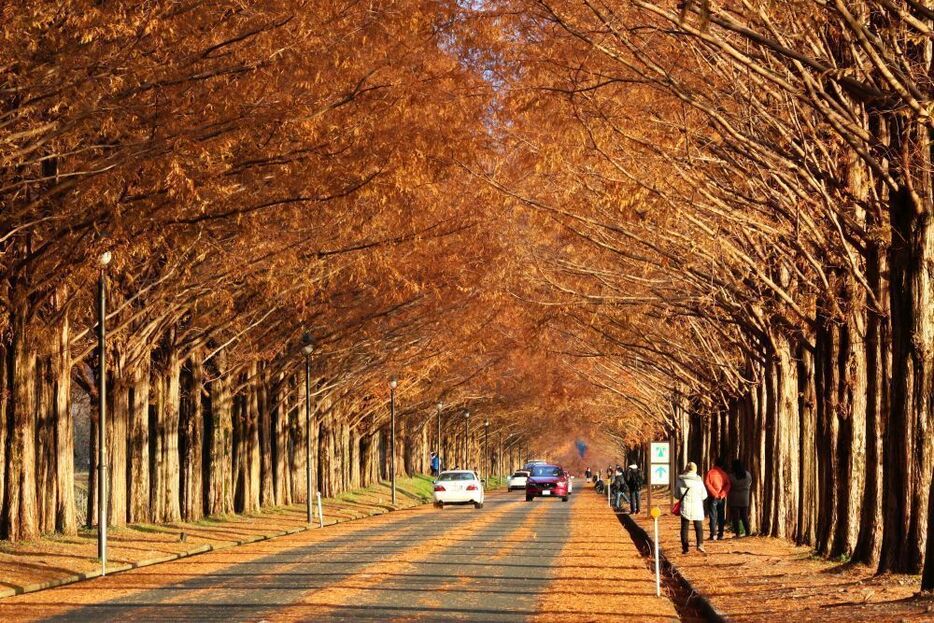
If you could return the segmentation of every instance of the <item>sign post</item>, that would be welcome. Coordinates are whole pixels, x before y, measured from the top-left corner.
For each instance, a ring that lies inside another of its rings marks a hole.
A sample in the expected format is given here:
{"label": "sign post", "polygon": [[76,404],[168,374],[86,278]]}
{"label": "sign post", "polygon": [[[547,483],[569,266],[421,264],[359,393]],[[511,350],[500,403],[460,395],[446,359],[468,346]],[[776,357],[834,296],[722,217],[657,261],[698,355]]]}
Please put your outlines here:
{"label": "sign post", "polygon": [[662,514],[660,508],[656,506],[651,509],[650,513],[654,520],[654,557],[656,581],[656,596],[660,597],[660,573],[659,550],[659,516]]}
{"label": "sign post", "polygon": [[660,486],[671,485],[671,461],[670,442],[651,442],[649,445],[649,464],[648,485],[647,489],[649,506],[651,507],[652,503],[652,490],[654,486]]}

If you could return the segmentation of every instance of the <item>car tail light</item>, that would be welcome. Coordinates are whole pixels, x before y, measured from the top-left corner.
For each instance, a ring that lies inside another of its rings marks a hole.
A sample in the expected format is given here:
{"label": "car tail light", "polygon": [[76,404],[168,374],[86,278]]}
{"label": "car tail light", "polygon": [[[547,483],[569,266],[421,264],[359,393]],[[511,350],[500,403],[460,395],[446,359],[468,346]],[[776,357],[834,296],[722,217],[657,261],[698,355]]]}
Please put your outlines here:
{"label": "car tail light", "polygon": [[478,489],[476,485],[471,485],[473,484],[466,486],[466,490],[470,491],[474,491]]}
{"label": "car tail light", "polygon": [[442,492],[446,491],[444,487],[441,485],[437,485],[434,487],[434,491],[437,492]]}

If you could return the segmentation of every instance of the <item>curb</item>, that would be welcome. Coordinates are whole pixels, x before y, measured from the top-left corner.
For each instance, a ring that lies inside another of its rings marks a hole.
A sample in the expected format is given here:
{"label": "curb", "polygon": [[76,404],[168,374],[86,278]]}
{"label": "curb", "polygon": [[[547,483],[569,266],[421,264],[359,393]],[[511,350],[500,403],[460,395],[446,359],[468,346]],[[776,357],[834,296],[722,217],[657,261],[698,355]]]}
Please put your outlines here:
{"label": "curb", "polygon": [[[107,576],[154,565],[190,557],[214,551],[221,551],[245,545],[322,528],[316,523],[254,536],[234,541],[228,541],[214,545],[206,543],[185,551],[128,563],[108,564]],[[101,577],[101,569],[92,571],[82,572],[41,582],[20,586],[0,588],[0,600],[10,597],[36,592]],[[361,517],[352,517],[336,520],[325,520],[324,527],[380,516],[385,514],[417,508],[428,502],[421,502],[411,506],[378,511]]]}
{"label": "curb", "polygon": [[[695,605],[700,609],[709,622],[716,623],[729,623],[729,618],[722,612],[716,608],[710,600],[691,583],[665,555],[664,549],[659,548],[659,561],[665,573],[671,575],[674,580],[682,585],[690,594],[690,600],[695,601]],[[653,540],[642,526],[628,515],[622,515],[622,522],[628,530],[638,536],[651,549]]]}

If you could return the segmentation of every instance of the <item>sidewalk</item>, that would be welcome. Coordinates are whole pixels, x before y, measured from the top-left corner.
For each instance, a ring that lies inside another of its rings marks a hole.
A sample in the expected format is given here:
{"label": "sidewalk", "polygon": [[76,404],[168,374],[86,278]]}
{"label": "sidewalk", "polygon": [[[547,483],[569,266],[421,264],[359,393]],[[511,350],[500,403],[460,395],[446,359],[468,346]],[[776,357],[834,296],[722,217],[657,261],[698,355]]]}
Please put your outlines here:
{"label": "sidewalk", "polygon": [[[559,555],[557,564],[552,564],[553,574],[548,590],[544,592],[538,613],[531,619],[534,623],[563,623],[569,621],[590,621],[632,623],[660,623],[682,621],[674,605],[664,592],[656,598],[654,576],[647,567],[637,548],[623,530],[617,525],[613,511],[606,504],[606,498],[595,494],[590,485],[576,487],[571,497],[572,511],[569,521],[569,536]],[[538,500],[534,503],[543,506],[557,501]]]}
{"label": "sidewalk", "polygon": [[[255,514],[208,518],[197,522],[160,525],[138,524],[108,530],[108,574],[264,540],[309,529],[306,519],[306,508],[304,504],[265,509]],[[55,535],[35,541],[16,543],[0,542],[0,598],[31,592],[99,576],[100,564],[97,555],[97,535],[96,530],[81,530],[78,536],[70,537]],[[334,498],[324,498],[322,502],[325,526],[416,506],[430,501],[432,493],[431,477],[419,475],[397,481],[397,503],[395,507],[390,504],[391,492],[387,483],[343,493]],[[317,509],[311,529],[318,528]]]}
{"label": "sidewalk", "polygon": [[[934,620],[934,597],[917,596],[920,580],[919,576],[901,575],[874,576],[871,570],[863,566],[831,562],[813,555],[809,548],[796,546],[782,539],[759,537],[732,539],[728,532],[724,541],[705,542],[706,556],[691,548],[690,554],[682,555],[680,544],[680,518],[668,514],[668,509],[662,506],[664,514],[660,519],[660,550],[675,570],[712,608],[724,620],[748,623],[780,620],[807,621],[886,622],[909,623]],[[652,538],[652,520],[644,513],[631,518]],[[705,522],[705,539],[709,534],[709,522]]]}

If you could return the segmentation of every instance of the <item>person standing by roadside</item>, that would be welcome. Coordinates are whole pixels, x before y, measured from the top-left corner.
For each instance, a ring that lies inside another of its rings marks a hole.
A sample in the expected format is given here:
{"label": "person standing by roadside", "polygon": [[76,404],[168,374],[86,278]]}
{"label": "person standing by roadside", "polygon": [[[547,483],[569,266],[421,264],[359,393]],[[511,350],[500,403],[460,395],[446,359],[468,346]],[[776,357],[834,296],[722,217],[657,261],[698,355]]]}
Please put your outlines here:
{"label": "person standing by roadside", "polygon": [[697,465],[693,462],[689,462],[684,471],[679,477],[676,483],[676,491],[680,501],[681,531],[682,553],[687,554],[689,550],[689,529],[693,523],[695,533],[697,550],[702,553],[706,553],[703,546],[703,536],[704,502],[707,497],[707,491],[703,481],[697,473]]}
{"label": "person standing by roadside", "polygon": [[616,511],[621,511],[623,500],[629,502],[626,493],[627,487],[625,481],[624,474],[621,468],[617,466],[613,482],[613,492],[615,493],[614,502],[614,507]]}
{"label": "person standing by roadside", "polygon": [[731,486],[728,496],[728,505],[731,513],[734,538],[740,538],[740,526],[742,525],[745,536],[751,536],[749,517],[750,494],[752,477],[750,473],[739,459],[732,461],[732,468],[729,475]]}
{"label": "person standing by roadside", "polygon": [[725,510],[727,498],[731,488],[730,478],[724,469],[724,461],[722,457],[717,457],[715,464],[706,474],[704,480],[710,499],[710,541],[722,540],[726,521]]}
{"label": "person standing by roadside", "polygon": [[440,472],[440,458],[435,452],[431,452],[431,458],[430,462],[431,472],[433,477],[437,477]]}
{"label": "person standing by roadside", "polygon": [[630,464],[626,476],[626,482],[629,492],[630,508],[631,514],[638,514],[640,511],[640,492],[643,485],[643,477],[637,464]]}

